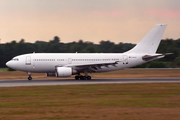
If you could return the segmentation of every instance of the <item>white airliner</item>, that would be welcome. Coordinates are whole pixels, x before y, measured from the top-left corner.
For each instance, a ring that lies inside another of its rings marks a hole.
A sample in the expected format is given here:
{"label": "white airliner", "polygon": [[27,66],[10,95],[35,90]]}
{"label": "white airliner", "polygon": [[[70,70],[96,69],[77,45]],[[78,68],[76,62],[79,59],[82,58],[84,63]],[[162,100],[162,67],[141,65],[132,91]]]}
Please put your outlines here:
{"label": "white airliner", "polygon": [[[86,79],[90,80],[91,78],[92,77],[88,75],[88,73],[113,71],[128,68],[133,67],[147,62],[161,58],[162,58],[169,53],[163,54],[156,53],[158,47],[163,34],[167,25],[156,25],[136,46],[132,49],[124,53],[35,53],[20,55],[15,57],[11,60],[6,63],[7,66],[13,69],[14,69],[27,72],[29,76],[27,80],[32,80],[31,73],[35,72],[36,73],[46,73],[47,76],[65,77],[69,77],[72,75],[76,75],[74,79],[80,79],[84,80]],[[80,74],[84,72],[84,76]]]}

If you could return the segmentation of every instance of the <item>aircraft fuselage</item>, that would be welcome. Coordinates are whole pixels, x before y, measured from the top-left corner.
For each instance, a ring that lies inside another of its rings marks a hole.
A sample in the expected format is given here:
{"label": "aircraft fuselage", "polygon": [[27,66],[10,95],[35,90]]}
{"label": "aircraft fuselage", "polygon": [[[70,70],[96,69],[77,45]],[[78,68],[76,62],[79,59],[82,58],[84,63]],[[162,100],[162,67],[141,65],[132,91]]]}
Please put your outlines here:
{"label": "aircraft fuselage", "polygon": [[66,67],[75,66],[71,68],[74,69],[78,69],[77,67],[75,68],[74,67],[79,65],[80,68],[82,64],[83,65],[85,65],[81,67],[85,67],[86,63],[91,64],[92,62],[92,66],[95,64],[100,64],[98,63],[104,64],[116,62],[118,64],[107,65],[101,66],[98,70],[97,68],[96,72],[105,72],[132,67],[146,62],[145,61],[141,59],[143,55],[137,55],[139,54],[134,55],[130,54],[126,54],[116,53],[118,54],[112,53],[33,53],[31,54],[27,54],[21,55],[14,57],[11,61],[7,63],[7,65],[14,69],[27,72],[33,72],[44,73],[55,72],[55,67],[68,66]]}

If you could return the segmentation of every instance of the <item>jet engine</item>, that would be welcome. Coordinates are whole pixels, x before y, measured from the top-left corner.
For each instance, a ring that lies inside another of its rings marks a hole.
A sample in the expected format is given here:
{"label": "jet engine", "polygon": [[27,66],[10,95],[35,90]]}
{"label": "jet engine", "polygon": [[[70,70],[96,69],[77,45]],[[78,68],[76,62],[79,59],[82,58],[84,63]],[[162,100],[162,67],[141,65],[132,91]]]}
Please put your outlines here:
{"label": "jet engine", "polygon": [[73,72],[72,68],[68,67],[56,67],[55,73],[56,75],[56,77],[70,77],[73,73]]}

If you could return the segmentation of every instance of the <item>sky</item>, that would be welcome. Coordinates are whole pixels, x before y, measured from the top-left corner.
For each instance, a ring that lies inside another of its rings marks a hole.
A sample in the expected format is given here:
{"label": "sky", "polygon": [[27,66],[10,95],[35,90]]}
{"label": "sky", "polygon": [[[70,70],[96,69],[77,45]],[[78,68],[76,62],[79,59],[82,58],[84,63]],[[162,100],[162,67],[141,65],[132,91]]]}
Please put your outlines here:
{"label": "sky", "polygon": [[113,0],[0,0],[0,35],[1,43],[6,43],[15,40],[18,42],[23,38],[26,42],[30,42],[32,43],[38,40],[48,41],[51,40],[56,36],[60,37],[61,42],[67,43],[80,40],[93,42],[98,43],[103,40],[109,40],[115,43],[133,43],[137,44],[156,24],[168,24],[165,32],[163,36],[163,39],[169,38],[176,39],[180,38],[180,0]]}

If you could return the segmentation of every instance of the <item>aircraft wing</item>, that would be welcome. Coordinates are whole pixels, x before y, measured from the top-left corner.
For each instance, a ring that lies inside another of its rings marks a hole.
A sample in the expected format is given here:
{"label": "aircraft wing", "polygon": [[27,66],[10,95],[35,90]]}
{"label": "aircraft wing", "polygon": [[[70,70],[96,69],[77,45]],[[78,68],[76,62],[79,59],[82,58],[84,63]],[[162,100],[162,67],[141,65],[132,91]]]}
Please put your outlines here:
{"label": "aircraft wing", "polygon": [[62,67],[72,67],[76,69],[77,70],[82,71],[87,70],[89,72],[94,72],[98,70],[99,68],[100,70],[102,66],[103,68],[103,66],[108,68],[109,65],[111,65],[115,67],[116,67],[116,64],[119,64],[117,63],[121,61],[110,61],[106,62],[96,62],[90,63],[76,64],[69,64]]}

